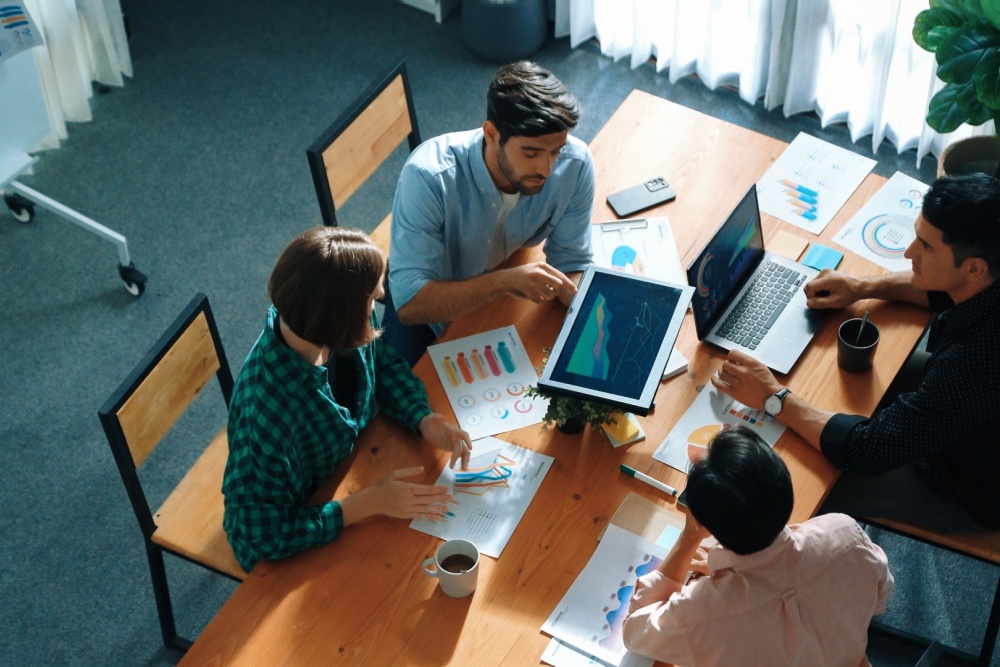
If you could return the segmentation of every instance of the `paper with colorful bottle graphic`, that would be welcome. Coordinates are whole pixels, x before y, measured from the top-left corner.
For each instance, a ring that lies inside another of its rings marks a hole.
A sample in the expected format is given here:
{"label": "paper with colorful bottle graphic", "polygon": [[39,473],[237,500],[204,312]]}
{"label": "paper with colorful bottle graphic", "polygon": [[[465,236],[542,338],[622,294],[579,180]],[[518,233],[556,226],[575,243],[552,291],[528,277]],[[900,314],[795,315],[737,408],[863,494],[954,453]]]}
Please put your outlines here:
{"label": "paper with colorful bottle graphic", "polygon": [[547,400],[540,398],[533,400],[523,396],[526,387],[537,383],[538,379],[515,328],[510,326],[456,340],[430,346],[428,351],[459,424],[474,439],[509,431],[541,422],[547,407]]}

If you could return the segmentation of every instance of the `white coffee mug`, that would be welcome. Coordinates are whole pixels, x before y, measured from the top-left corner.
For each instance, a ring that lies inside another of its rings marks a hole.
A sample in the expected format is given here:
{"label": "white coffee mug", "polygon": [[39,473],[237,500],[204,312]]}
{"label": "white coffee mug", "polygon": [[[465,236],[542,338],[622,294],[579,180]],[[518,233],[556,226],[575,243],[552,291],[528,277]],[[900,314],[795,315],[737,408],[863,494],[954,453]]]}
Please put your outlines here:
{"label": "white coffee mug", "polygon": [[426,575],[438,578],[441,590],[448,596],[457,598],[469,596],[475,591],[477,584],[480,553],[478,549],[472,542],[462,539],[453,539],[447,541],[439,547],[434,557],[426,559],[421,567]]}

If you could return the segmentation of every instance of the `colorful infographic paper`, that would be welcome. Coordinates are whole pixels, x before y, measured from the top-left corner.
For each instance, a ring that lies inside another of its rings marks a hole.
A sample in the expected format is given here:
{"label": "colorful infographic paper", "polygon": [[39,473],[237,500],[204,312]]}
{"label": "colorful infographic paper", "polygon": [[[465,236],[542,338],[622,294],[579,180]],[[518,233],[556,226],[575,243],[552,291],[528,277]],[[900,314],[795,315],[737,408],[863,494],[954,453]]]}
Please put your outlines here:
{"label": "colorful infographic paper", "polygon": [[662,561],[672,544],[658,545],[610,523],[594,554],[542,627],[542,631],[603,663],[617,667],[634,664],[632,654],[625,648],[622,637],[622,627],[635,584],[639,577],[655,570]]}
{"label": "colorful infographic paper", "polygon": [[762,410],[752,409],[718,391],[713,385],[707,384],[655,452],[653,458],[687,474],[690,464],[704,457],[709,443],[716,434],[737,424],[745,425],[761,436],[772,448],[784,431],[786,427],[765,414]]}
{"label": "colorful infographic paper", "polygon": [[428,351],[459,424],[474,439],[509,431],[541,422],[549,401],[540,397],[534,400],[523,396],[526,387],[537,383],[538,378],[514,326],[509,326],[445,343],[429,346]]}
{"label": "colorful infographic paper", "polygon": [[499,557],[517,526],[551,466],[554,458],[493,438],[484,438],[473,442],[473,453],[466,470],[445,467],[436,484],[451,487],[456,501],[444,522],[437,523],[421,519],[412,520],[410,527],[444,540],[460,538],[473,542],[484,555]]}
{"label": "colorful infographic paper", "polygon": [[837,244],[890,271],[905,271],[911,268],[911,262],[903,256],[905,249],[915,239],[914,222],[921,209],[924,196],[930,186],[897,171],[839,232],[832,238]]}
{"label": "colorful infographic paper", "polygon": [[761,211],[817,235],[821,233],[875,165],[876,161],[839,147],[804,133],[799,133],[757,184],[759,203]]}
{"label": "colorful infographic paper", "polygon": [[[542,661],[555,667],[610,667],[608,663],[557,639],[552,639],[547,646],[541,657]],[[654,660],[629,651],[623,658],[618,667],[652,667]]]}
{"label": "colorful infographic paper", "polygon": [[592,231],[595,265],[682,285],[687,284],[687,278],[679,257],[668,219],[664,217],[606,222],[593,226]]}
{"label": "colorful infographic paper", "polygon": [[20,0],[8,0],[0,3],[0,62],[30,48],[43,44],[42,36],[27,10],[26,4]]}

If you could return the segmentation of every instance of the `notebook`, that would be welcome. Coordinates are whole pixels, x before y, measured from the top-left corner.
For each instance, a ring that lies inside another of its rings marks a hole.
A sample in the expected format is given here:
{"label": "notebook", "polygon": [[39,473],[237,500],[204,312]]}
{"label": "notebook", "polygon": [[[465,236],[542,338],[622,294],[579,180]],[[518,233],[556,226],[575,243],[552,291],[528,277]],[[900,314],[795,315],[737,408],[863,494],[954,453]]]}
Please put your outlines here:
{"label": "notebook", "polygon": [[687,269],[688,282],[695,288],[692,304],[697,336],[701,340],[727,350],[740,349],[779,373],[787,374],[822,324],[823,312],[808,310],[802,286],[819,272],[798,262],[765,250],[756,187],[754,184]]}

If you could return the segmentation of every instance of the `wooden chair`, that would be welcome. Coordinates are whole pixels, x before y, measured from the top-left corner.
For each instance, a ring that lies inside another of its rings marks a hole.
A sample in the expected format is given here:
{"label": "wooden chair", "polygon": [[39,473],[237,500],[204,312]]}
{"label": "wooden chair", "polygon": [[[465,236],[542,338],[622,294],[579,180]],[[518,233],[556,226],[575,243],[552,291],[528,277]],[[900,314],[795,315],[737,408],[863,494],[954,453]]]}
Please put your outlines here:
{"label": "wooden chair", "polygon": [[[411,152],[420,144],[420,136],[405,65],[402,61],[377,79],[313,144],[306,152],[317,195],[324,225],[337,226],[336,208],[343,205],[347,200],[407,138]],[[391,211],[370,234],[373,241],[388,257],[391,219]]]}
{"label": "wooden chair", "polygon": [[221,489],[228,448],[226,429],[219,431],[181,481],[173,490],[156,513],[152,513],[136,471],[158,445],[177,420],[215,375],[227,407],[231,398],[233,381],[207,297],[198,293],[99,411],[99,417],[143,535],[164,645],[186,650],[192,642],[177,635],[162,552],[168,552],[235,580],[242,581],[246,575],[237,562],[222,527],[224,504]]}
{"label": "wooden chair", "polygon": [[[995,566],[1000,567],[1000,531],[986,531],[964,534],[940,534],[897,521],[863,519],[866,524],[942,549]],[[926,649],[924,656],[918,664],[922,666],[935,664],[939,655],[947,655],[962,662],[986,667],[990,664],[1000,627],[1000,580],[998,580],[981,648],[977,655],[943,645],[938,642],[896,629],[872,619],[870,630],[875,633]]]}

